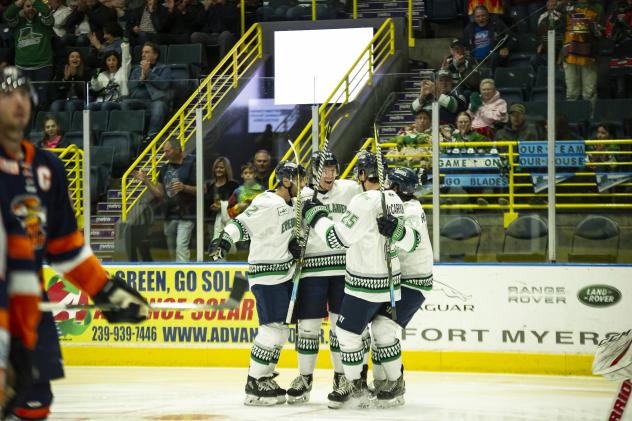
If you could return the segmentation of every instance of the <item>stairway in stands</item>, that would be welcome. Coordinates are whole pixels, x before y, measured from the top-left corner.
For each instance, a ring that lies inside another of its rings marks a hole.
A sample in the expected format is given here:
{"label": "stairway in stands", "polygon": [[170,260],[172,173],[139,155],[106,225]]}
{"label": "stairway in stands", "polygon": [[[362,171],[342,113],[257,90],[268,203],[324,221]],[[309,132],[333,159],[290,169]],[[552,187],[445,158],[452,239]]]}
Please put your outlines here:
{"label": "stairway in stands", "polygon": [[422,77],[418,68],[410,68],[406,77],[401,83],[398,91],[394,92],[394,101],[388,106],[378,122],[378,135],[380,143],[384,142],[397,135],[401,128],[413,124],[415,119],[411,109],[411,104],[419,95],[420,86]]}
{"label": "stairway in stands", "polygon": [[[408,0],[370,0],[368,1],[358,1],[357,6],[358,18],[377,18],[400,17],[406,18],[408,14]],[[425,4],[424,0],[413,0],[412,5],[412,26],[414,30],[421,28],[421,21],[425,11]]]}

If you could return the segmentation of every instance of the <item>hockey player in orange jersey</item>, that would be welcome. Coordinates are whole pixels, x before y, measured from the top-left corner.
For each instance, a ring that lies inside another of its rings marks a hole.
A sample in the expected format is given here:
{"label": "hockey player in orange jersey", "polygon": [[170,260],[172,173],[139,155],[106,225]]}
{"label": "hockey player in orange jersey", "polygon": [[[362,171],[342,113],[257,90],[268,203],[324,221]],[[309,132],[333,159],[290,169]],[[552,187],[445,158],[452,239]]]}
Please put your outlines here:
{"label": "hockey player in orange jersey", "polygon": [[[8,252],[5,309],[8,301],[9,330],[11,341],[9,361],[18,375],[15,381],[16,393],[6,406],[6,420],[46,420],[53,397],[49,381],[63,377],[62,359],[54,321],[50,313],[40,314],[38,307],[39,298],[47,299],[38,279],[44,260],[71,282],[91,296],[96,304],[111,304],[113,308],[102,312],[109,322],[128,322],[135,323],[146,320],[149,308],[145,299],[118,277],[109,275],[100,264],[78,230],[75,216],[70,202],[64,166],[58,158],[49,152],[38,149],[22,137],[30,120],[32,103],[36,99],[29,80],[16,67],[5,67],[0,72],[0,187],[0,208],[7,234]],[[0,308],[0,328],[2,323],[2,312]]]}

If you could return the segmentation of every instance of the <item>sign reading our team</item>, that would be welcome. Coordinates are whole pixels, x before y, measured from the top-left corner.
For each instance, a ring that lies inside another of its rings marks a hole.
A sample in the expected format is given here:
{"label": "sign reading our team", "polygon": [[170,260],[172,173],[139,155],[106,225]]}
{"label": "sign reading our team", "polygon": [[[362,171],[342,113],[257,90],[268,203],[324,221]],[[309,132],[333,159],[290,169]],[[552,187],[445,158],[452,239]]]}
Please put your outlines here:
{"label": "sign reading our team", "polygon": [[[583,167],[586,163],[586,153],[584,141],[555,141],[555,163],[556,167]],[[548,143],[545,141],[520,141],[518,145],[519,163],[520,167],[527,168],[540,168],[548,166]]]}
{"label": "sign reading our team", "polygon": [[478,154],[474,156],[470,155],[441,155],[439,158],[439,165],[442,170],[446,171],[450,170],[473,169],[495,169],[501,166],[501,159],[496,153],[495,155],[489,154]]}

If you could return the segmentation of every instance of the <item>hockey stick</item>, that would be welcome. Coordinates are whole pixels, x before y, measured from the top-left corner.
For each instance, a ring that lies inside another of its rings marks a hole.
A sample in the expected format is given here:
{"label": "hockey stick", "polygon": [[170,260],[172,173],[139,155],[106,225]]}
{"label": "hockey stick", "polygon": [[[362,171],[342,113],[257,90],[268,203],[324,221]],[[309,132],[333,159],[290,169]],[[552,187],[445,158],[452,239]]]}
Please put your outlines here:
{"label": "hockey stick", "polygon": [[[286,323],[290,325],[292,318],[297,297],[298,288],[302,271],[308,238],[311,230],[311,225],[306,226],[303,242],[293,278],[292,290],[286,318]],[[314,179],[314,192],[312,198],[313,201],[317,198],[318,190],[323,171],[324,171],[324,152],[327,150],[328,142],[330,135],[330,126],[328,126],[323,147],[323,154],[321,154],[315,181]],[[299,209],[300,191],[297,197],[297,207],[299,216],[297,216],[297,222],[300,216],[300,223],[295,226],[297,239],[300,232],[302,221],[302,209]],[[290,142],[292,148],[298,161],[298,153]],[[312,155],[315,156],[315,151]]]}
{"label": "hockey stick", "polygon": [[[381,147],[378,140],[377,126],[374,122],[374,135],[375,139],[377,163],[379,187],[383,216],[388,215],[386,204],[384,189],[384,178],[383,157]],[[388,275],[390,302],[392,310],[391,317],[393,321],[397,321],[396,304],[394,286],[394,282],[392,274],[391,249],[391,239],[387,237],[385,245],[386,262]]]}
{"label": "hockey stick", "polygon": [[[217,304],[162,302],[149,304],[150,311],[169,310],[213,310],[234,309],[239,307],[240,303],[249,288],[248,281],[243,277],[239,275],[235,275],[231,292],[228,299],[224,303]],[[119,306],[108,304],[69,304],[58,302],[40,302],[39,307],[41,312],[54,312],[68,310],[103,310],[108,311],[121,309]]]}
{"label": "hockey stick", "polygon": [[618,389],[613,403],[607,415],[607,420],[623,420],[632,392],[632,329],[618,333],[609,335],[599,343],[592,367],[593,374],[601,375],[610,380],[615,380],[622,381]]}

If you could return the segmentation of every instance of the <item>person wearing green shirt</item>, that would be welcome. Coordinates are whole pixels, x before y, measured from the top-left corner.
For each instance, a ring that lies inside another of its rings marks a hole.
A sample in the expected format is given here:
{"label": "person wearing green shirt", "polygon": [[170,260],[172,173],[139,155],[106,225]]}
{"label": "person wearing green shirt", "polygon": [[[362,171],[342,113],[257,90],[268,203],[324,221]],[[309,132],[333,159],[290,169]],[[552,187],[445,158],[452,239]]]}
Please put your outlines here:
{"label": "person wearing green shirt", "polygon": [[[53,51],[51,41],[54,34],[53,29],[54,19],[50,9],[42,0],[18,0],[7,7],[4,13],[4,18],[13,33],[15,48],[15,65],[28,77],[33,81],[38,82],[51,81],[53,77]],[[46,85],[36,83],[40,104],[46,107],[48,98]]]}

